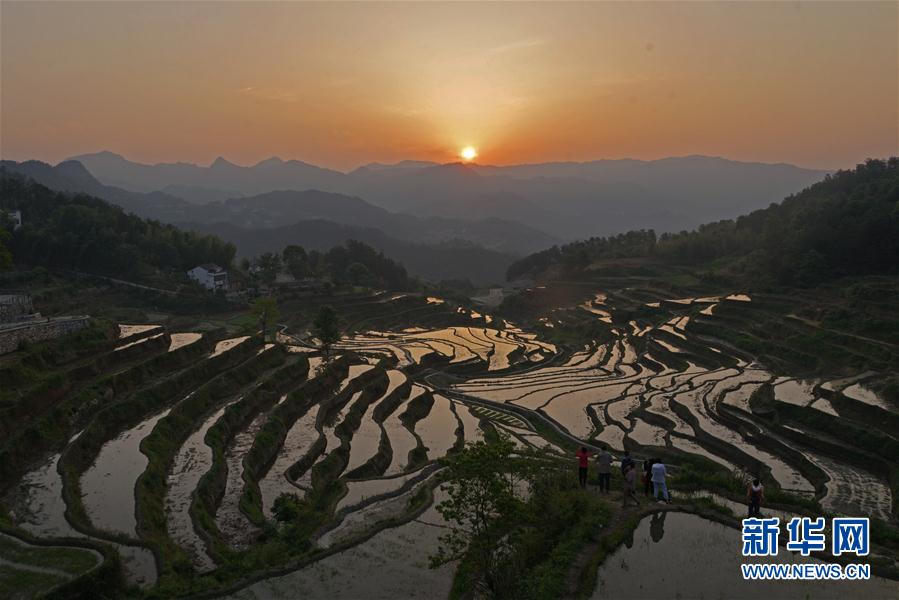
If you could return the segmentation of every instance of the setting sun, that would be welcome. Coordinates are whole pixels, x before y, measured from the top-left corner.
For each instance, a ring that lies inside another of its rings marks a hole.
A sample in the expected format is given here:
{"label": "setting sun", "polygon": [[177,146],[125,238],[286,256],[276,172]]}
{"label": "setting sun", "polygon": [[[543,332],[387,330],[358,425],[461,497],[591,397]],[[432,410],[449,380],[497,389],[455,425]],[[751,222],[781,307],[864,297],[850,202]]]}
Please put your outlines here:
{"label": "setting sun", "polygon": [[471,146],[467,146],[461,150],[460,155],[464,160],[468,161],[472,160],[478,156],[477,150]]}

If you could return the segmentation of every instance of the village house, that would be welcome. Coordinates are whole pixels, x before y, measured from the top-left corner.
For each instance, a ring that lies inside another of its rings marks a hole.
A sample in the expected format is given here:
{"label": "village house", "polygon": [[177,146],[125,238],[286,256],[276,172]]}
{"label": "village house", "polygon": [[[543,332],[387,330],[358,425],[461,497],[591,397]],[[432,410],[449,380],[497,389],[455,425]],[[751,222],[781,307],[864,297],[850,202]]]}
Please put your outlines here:
{"label": "village house", "polygon": [[222,290],[227,292],[229,285],[229,281],[228,272],[218,265],[211,263],[207,263],[193,268],[187,272],[188,277],[194,280],[207,289],[215,291]]}

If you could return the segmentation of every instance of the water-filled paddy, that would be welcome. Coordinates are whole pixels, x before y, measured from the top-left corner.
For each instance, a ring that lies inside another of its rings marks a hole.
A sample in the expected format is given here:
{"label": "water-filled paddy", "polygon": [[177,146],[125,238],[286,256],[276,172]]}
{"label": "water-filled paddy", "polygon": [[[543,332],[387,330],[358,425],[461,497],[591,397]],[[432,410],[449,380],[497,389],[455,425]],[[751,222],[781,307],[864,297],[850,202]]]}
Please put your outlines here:
{"label": "water-filled paddy", "polygon": [[745,581],[739,566],[745,562],[760,563],[780,563],[819,562],[813,558],[805,558],[781,548],[778,557],[744,559],[741,554],[741,536],[739,531],[694,515],[673,512],[655,514],[642,520],[629,541],[608,557],[598,570],[596,589],[591,597],[595,600],[607,599],[690,598],[728,598],[754,600],[761,597],[776,598],[866,598],[872,600],[891,600],[899,596],[899,582],[876,578],[866,581],[835,581],[813,582],[791,581]]}
{"label": "water-filled paddy", "polygon": [[350,447],[350,457],[345,471],[349,473],[369,460],[378,450],[382,433],[380,425],[373,419],[373,415],[380,402],[392,395],[397,388],[408,380],[401,371],[392,369],[387,372],[389,382],[386,392],[376,401],[371,403],[364,414],[359,428],[353,435]]}
{"label": "water-filled paddy", "polygon": [[[443,529],[423,521],[414,520],[401,526],[383,530],[366,541],[338,554],[327,557],[289,574],[261,581],[231,596],[238,600],[246,600],[281,597],[319,598],[323,599],[342,598],[348,599],[369,598],[391,600],[398,598],[443,598],[449,594],[455,565],[449,565],[433,570],[428,568],[428,556],[437,550]],[[432,506],[427,512],[437,513]],[[436,519],[439,515],[425,514]]]}
{"label": "water-filled paddy", "polygon": [[135,537],[136,524],[134,490],[137,481],[148,464],[147,457],[140,452],[140,443],[153,429],[159,421],[169,413],[170,409],[165,409],[120,434],[115,438],[104,444],[92,466],[81,476],[82,501],[93,524],[100,529]]}

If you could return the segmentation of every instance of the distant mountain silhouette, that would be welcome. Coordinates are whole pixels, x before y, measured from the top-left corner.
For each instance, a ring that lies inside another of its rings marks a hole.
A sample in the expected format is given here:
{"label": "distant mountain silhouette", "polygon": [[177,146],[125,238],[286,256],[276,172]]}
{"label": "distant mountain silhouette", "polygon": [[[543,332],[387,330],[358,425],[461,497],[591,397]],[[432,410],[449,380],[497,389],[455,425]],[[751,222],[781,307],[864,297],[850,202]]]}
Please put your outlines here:
{"label": "distant mountain silhouette", "polygon": [[55,166],[39,161],[32,160],[23,162],[7,161],[0,161],[0,168],[26,176],[53,190],[74,193],[83,193],[98,197],[122,208],[138,216],[172,223],[177,221],[179,216],[189,209],[190,204],[181,198],[163,192],[137,193],[111,185],[105,185],[96,179],[80,162],[70,160],[62,162]]}
{"label": "distant mountain silhouette", "polygon": [[[217,232],[237,245],[239,254],[244,256],[258,253],[255,249],[281,251],[280,241],[325,250],[351,239],[363,241],[404,264],[412,274],[431,279],[464,278],[483,284],[501,281],[505,270],[515,258],[557,243],[558,239],[522,225],[498,219],[467,220],[432,217],[425,218],[393,213],[354,197],[315,190],[271,192],[255,196],[193,204],[164,192],[141,193],[101,184],[78,161],[66,161],[55,166],[38,161],[0,161],[0,169],[24,175],[54,190],[89,194],[106,200],[139,216],[205,232]],[[223,162],[216,168],[229,169]]]}
{"label": "distant mountain silhouette", "polygon": [[115,153],[105,151],[99,153],[76,156],[69,158],[82,163],[99,181],[134,191],[145,192],[164,189],[168,186],[180,186],[186,190],[194,188],[228,191],[233,196],[251,195],[275,190],[292,189],[296,190],[317,189],[328,191],[340,191],[340,183],[346,178],[345,174],[294,160],[284,161],[275,157],[262,161],[251,167],[238,166],[219,156],[208,168],[186,163],[163,163],[149,165],[132,162]]}
{"label": "distant mountain silhouette", "polygon": [[272,158],[248,167],[239,166],[220,158],[207,167],[182,163],[149,165],[137,164],[109,152],[74,157],[102,182],[134,191],[165,190],[192,202],[208,202],[228,195],[249,196],[277,190],[322,190],[358,196],[388,210],[417,215],[464,219],[500,218],[518,222],[561,238],[568,239],[638,228],[653,228],[660,231],[676,231],[717,219],[733,217],[767,205],[820,179],[826,172],[787,165],[740,162],[717,157],[689,156],[647,161],[626,159],[499,166],[453,163],[444,165],[423,161],[404,161],[391,165],[372,163],[345,174],[305,163]]}

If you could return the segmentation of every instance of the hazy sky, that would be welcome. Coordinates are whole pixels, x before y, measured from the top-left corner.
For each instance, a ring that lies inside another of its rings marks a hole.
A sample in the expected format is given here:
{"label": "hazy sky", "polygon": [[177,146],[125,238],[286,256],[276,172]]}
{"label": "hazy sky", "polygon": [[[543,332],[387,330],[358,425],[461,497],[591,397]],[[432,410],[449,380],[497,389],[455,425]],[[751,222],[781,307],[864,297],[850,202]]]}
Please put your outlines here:
{"label": "hazy sky", "polygon": [[501,3],[322,4],[250,2],[14,2],[0,1],[0,155],[12,159],[37,158],[54,162],[74,154],[109,149],[141,162],[178,161],[209,163],[219,154],[244,165],[275,155],[345,169],[367,162],[407,159],[454,160],[463,146],[475,145],[484,164],[629,157],[649,158],[696,153],[827,168],[851,166],[866,157],[899,153],[899,57],[896,2]]}

